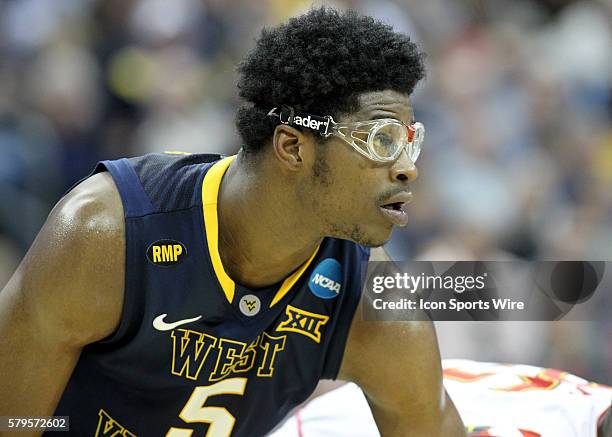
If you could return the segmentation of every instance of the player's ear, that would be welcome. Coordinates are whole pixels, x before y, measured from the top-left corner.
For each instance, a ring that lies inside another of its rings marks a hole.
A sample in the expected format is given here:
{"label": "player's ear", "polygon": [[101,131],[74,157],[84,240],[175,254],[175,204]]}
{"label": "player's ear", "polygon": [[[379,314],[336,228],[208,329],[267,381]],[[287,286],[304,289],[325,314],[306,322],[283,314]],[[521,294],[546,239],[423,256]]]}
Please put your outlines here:
{"label": "player's ear", "polygon": [[304,134],[295,128],[287,125],[278,125],[275,129],[272,140],[273,153],[277,160],[287,169],[293,171],[297,171],[303,168],[304,164],[308,139]]}

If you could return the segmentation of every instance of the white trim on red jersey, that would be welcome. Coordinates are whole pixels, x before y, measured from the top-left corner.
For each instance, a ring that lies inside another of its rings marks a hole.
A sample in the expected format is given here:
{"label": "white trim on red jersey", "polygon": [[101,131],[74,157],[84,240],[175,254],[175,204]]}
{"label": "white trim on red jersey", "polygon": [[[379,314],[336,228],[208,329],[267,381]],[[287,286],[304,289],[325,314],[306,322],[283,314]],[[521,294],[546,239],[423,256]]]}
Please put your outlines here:
{"label": "white trim on red jersey", "polygon": [[[457,359],[443,360],[444,384],[455,404],[471,436],[520,437],[596,437],[598,419],[610,406],[612,399],[612,387],[593,383],[566,372],[527,365],[488,363]],[[368,405],[360,389],[355,384],[347,384],[313,400],[291,417],[269,437],[379,437],[378,432]]]}

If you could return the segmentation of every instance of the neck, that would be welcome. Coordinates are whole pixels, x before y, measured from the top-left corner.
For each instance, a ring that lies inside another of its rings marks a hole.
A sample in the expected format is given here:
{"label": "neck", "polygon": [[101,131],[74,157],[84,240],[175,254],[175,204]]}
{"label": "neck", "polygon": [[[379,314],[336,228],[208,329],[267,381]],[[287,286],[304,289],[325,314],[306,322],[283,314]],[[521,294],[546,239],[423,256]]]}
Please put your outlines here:
{"label": "neck", "polygon": [[219,253],[226,272],[234,281],[251,288],[259,288],[279,282],[308,260],[322,240],[322,236],[308,230],[317,229],[305,220],[306,212],[302,213],[299,200],[286,189],[288,182],[275,172],[262,169],[255,175],[244,162],[244,157],[240,154],[229,167],[221,182],[218,199],[219,241]]}

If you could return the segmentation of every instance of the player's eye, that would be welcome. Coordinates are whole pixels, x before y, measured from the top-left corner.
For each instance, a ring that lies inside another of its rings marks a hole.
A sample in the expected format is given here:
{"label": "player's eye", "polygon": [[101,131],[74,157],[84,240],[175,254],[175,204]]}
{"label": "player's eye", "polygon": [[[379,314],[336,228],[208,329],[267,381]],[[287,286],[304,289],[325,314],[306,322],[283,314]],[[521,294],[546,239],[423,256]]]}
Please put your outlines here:
{"label": "player's eye", "polygon": [[382,157],[387,157],[392,156],[395,151],[397,144],[398,136],[399,132],[394,132],[399,128],[392,125],[390,126],[386,126],[380,129],[374,136],[372,141],[373,151],[378,155]]}

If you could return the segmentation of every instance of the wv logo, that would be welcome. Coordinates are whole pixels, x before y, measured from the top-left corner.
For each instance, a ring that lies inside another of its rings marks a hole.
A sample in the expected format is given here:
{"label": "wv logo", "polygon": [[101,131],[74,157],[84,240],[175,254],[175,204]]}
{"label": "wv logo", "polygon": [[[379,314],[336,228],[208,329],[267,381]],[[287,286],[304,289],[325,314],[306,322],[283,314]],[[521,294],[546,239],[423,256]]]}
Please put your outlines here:
{"label": "wv logo", "polygon": [[258,297],[252,294],[249,294],[242,297],[239,303],[239,308],[241,312],[245,315],[250,317],[258,314],[261,308],[261,302]]}
{"label": "wv logo", "polygon": [[332,258],[327,258],[317,265],[312,274],[309,281],[309,288],[314,295],[323,299],[331,299],[337,297],[341,291],[342,283],[342,268],[339,262]]}

